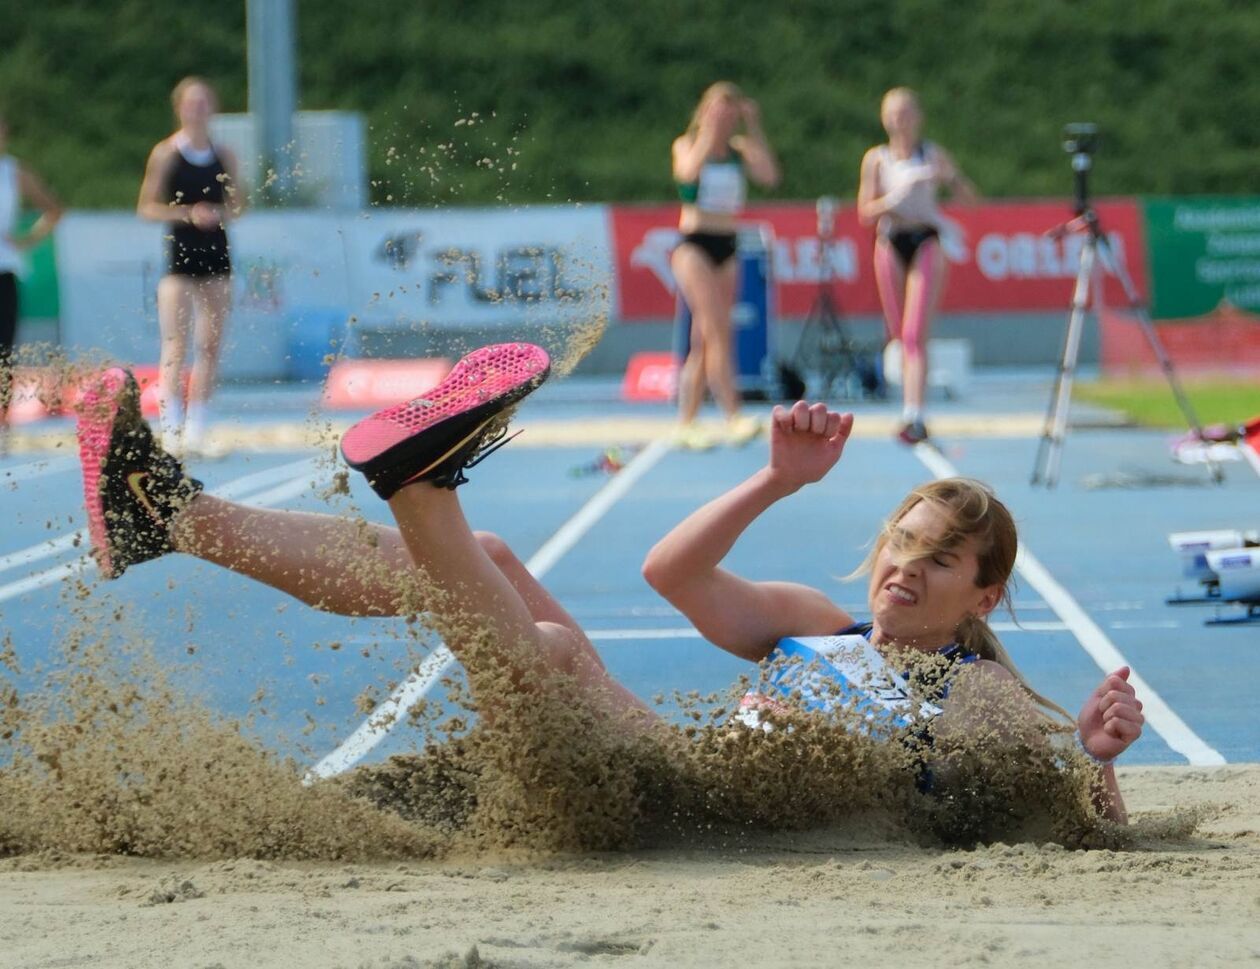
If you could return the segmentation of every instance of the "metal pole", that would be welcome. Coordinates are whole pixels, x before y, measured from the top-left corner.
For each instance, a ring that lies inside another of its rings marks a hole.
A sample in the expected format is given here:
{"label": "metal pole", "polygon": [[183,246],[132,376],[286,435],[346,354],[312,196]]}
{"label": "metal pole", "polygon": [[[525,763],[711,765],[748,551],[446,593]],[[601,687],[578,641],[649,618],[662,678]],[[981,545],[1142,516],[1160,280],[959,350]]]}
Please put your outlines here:
{"label": "metal pole", "polygon": [[259,195],[269,205],[284,205],[293,201],[293,118],[296,106],[295,58],[294,54],[295,18],[292,0],[247,0],[248,98],[261,165],[262,179]]}
{"label": "metal pole", "polygon": [[1031,484],[1044,483],[1048,489],[1057,484],[1062,447],[1065,438],[1074,376],[1095,268],[1096,244],[1095,235],[1091,232],[1081,249],[1080,260],[1062,357],[1057,378],[1039,447]]}

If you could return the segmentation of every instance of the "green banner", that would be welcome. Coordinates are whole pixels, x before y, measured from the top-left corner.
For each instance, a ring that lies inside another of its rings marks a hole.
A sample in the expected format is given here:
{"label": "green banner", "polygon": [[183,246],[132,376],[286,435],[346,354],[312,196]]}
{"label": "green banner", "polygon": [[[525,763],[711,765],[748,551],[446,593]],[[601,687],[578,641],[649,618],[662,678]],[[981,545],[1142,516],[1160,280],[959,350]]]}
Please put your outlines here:
{"label": "green banner", "polygon": [[1152,314],[1157,320],[1200,316],[1211,312],[1225,303],[1250,312],[1260,312],[1260,197],[1222,197],[1203,196],[1191,198],[1143,199],[1151,275]]}

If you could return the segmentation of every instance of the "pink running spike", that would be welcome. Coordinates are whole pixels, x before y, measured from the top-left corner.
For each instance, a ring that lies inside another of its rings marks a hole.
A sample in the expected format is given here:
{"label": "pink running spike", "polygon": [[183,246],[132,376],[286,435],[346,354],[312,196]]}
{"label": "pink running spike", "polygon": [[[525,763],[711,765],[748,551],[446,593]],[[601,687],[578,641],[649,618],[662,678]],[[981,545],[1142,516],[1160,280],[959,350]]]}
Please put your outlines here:
{"label": "pink running spike", "polygon": [[435,388],[410,401],[379,411],[352,427],[342,439],[341,449],[348,463],[359,467],[423,430],[515,389],[545,373],[550,365],[548,355],[542,348],[526,343],[489,345],[475,351],[461,359]]}
{"label": "pink running spike", "polygon": [[128,380],[127,372],[119,367],[104,371],[85,391],[78,406],[77,434],[83,473],[85,503],[92,546],[101,572],[107,577],[113,577],[114,573],[109,553],[106,525],[100,489],[101,474],[109,452],[115,421]]}

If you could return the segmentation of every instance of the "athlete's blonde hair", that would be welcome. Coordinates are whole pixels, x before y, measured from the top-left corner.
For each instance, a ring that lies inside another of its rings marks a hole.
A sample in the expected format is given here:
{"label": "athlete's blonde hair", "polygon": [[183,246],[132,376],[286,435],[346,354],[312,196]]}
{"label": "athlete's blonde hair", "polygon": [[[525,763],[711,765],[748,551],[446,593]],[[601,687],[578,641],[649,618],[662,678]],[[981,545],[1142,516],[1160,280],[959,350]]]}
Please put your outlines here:
{"label": "athlete's blonde hair", "polygon": [[881,116],[889,102],[895,98],[904,98],[911,102],[915,108],[921,112],[922,110],[921,102],[918,93],[913,89],[906,86],[899,86],[889,89],[883,96],[880,103]]}
{"label": "athlete's blonde hair", "polygon": [[[891,543],[895,543],[896,557],[904,562],[919,559],[953,548],[969,537],[975,539],[978,567],[975,584],[978,588],[1001,587],[999,605],[1004,605],[1013,617],[1010,583],[1018,550],[1017,530],[1011,513],[987,485],[974,479],[956,477],[930,482],[912,490],[888,518],[867,557],[859,568],[858,573],[871,572],[878,556]],[[1062,707],[1037,692],[1020,673],[986,619],[971,614],[962,621],[955,632],[956,642],[969,652],[998,663],[1011,673],[1024,691],[1042,708],[1064,718],[1065,724],[1046,714],[1056,727],[1074,725],[1074,718]],[[896,529],[901,520],[920,502],[929,503],[941,513],[947,528],[939,538],[927,540],[918,535],[908,540]]]}
{"label": "athlete's blonde hair", "polygon": [[693,137],[698,132],[700,120],[704,111],[713,100],[724,99],[740,102],[745,98],[741,89],[734,82],[724,81],[718,81],[706,88],[693,112],[691,119],[687,127],[686,134]]}

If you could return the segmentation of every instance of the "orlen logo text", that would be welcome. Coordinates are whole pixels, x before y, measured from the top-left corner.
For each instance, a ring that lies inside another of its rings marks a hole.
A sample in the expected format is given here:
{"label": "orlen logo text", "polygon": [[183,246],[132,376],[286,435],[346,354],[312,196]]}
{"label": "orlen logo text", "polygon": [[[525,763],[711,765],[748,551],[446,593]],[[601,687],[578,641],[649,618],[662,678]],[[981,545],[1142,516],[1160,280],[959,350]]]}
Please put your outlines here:
{"label": "orlen logo text", "polygon": [[[1009,234],[991,233],[982,237],[976,247],[976,263],[985,278],[996,281],[1011,279],[1054,279],[1074,277],[1078,270],[1080,252],[1085,240],[1085,234],[1075,233],[1058,238],[1032,233],[1019,233]],[[1109,233],[1108,238],[1113,252],[1123,263],[1125,259],[1123,238],[1118,233]],[[1104,258],[1103,265],[1110,271],[1110,266]]]}

